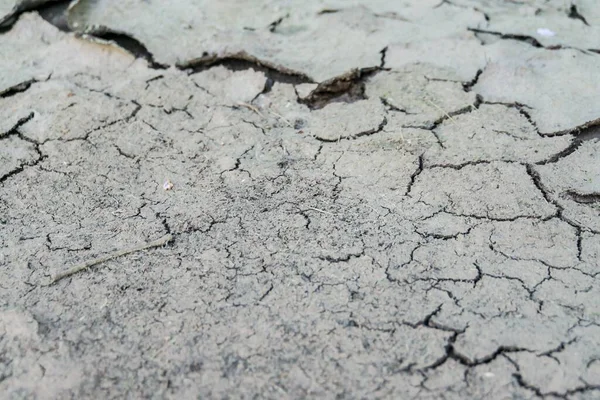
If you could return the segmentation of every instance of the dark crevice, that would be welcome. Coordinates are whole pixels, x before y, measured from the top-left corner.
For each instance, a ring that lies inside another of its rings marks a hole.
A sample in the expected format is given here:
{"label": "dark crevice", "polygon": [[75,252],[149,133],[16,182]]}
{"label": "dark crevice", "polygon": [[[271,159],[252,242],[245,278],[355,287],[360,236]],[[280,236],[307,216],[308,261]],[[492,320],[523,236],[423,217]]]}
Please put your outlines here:
{"label": "dark crevice", "polygon": [[15,135],[20,139],[27,142],[32,144],[37,155],[36,159],[24,163],[16,167],[16,168],[1,176],[0,177],[0,185],[3,185],[5,181],[14,176],[24,171],[25,167],[29,167],[37,165],[47,157],[41,152],[39,143],[21,134],[18,130],[19,127],[28,121],[33,118],[34,114],[32,111],[28,116],[21,119],[6,133],[2,135],[0,135],[0,139],[13,135]]}
{"label": "dark crevice", "polygon": [[410,113],[404,109],[402,109],[396,106],[391,103],[384,97],[380,97],[380,100],[385,107],[389,111],[399,112],[404,114],[407,115],[414,115],[414,113]]}
{"label": "dark crevice", "polygon": [[592,391],[600,391],[600,385],[594,385],[586,384],[582,386],[567,390],[562,393],[554,391],[544,392],[539,388],[525,381],[523,376],[520,372],[516,372],[513,376],[518,384],[522,387],[533,392],[538,396],[542,398],[546,398],[551,396],[560,398],[565,399],[572,395],[586,393]]}
{"label": "dark crevice", "polygon": [[[441,117],[434,121],[427,124],[429,125],[419,126],[403,126],[403,128],[413,128],[429,130],[433,132],[440,125],[445,121],[448,120],[454,121],[453,117],[464,114],[470,113],[479,108],[483,101],[482,97],[480,95],[476,95],[474,103],[466,106],[457,110],[449,112],[445,112]],[[441,141],[437,140],[440,144],[441,146]]]}
{"label": "dark crevice", "polygon": [[163,217],[160,213],[157,213],[155,214],[156,218],[160,219],[161,223],[167,234],[172,234],[172,231],[167,219],[167,217]]}
{"label": "dark crevice", "polygon": [[[111,121],[105,124],[91,129],[87,131],[81,136],[76,137],[68,139],[56,139],[64,142],[68,142],[84,140],[88,140],[91,134],[97,131],[104,129],[122,122],[128,122],[135,117],[142,107],[137,101],[131,99],[131,103],[135,105],[135,107],[129,115],[123,118]],[[42,144],[49,141],[54,139],[46,139]]]}
{"label": "dark crevice", "polygon": [[298,77],[283,74],[278,71],[269,69],[262,67],[258,67],[251,63],[238,60],[226,63],[219,64],[232,71],[241,71],[251,69],[262,72],[266,76],[265,84],[262,91],[255,96],[250,102],[251,105],[260,96],[271,92],[275,82],[285,83],[295,85],[304,83],[303,82],[299,82]]}
{"label": "dark crevice", "polygon": [[146,84],[145,89],[146,90],[148,90],[150,83],[164,78],[164,75],[160,74],[156,76],[145,81]]}
{"label": "dark crevice", "polygon": [[260,130],[263,133],[261,134],[266,134],[265,130],[266,129],[256,123],[252,121],[247,121],[249,120],[242,119],[242,121],[251,125],[255,128]]}
{"label": "dark crevice", "polygon": [[[574,135],[575,138],[568,147],[563,150],[544,160],[537,162],[536,165],[543,165],[555,163],[577,151],[584,141],[595,140],[600,139],[600,125],[594,124],[574,129],[570,134]],[[541,135],[544,136],[553,136],[551,135]]]}
{"label": "dark crevice", "polygon": [[4,133],[0,132],[0,139],[11,135],[17,133],[18,128],[26,123],[31,120],[34,116],[34,112],[30,112],[28,115],[18,120],[14,126],[6,132]]}
{"label": "dark crevice", "polygon": [[545,137],[562,136],[568,134],[572,134],[579,137],[583,135],[583,140],[591,140],[600,137],[600,118],[592,120],[578,126],[560,131],[553,132],[547,133],[540,133],[541,136]]}
{"label": "dark crevice", "polygon": [[131,100],[131,103],[135,105],[135,107],[133,111],[131,113],[125,120],[128,121],[136,116],[139,111],[141,110],[142,106],[137,101],[133,100]]}
{"label": "dark crevice", "polygon": [[515,103],[515,106],[519,113],[526,118],[528,122],[532,125],[536,132],[539,136],[543,136],[540,132],[535,121],[532,118],[530,113],[525,109],[528,107],[518,103]]}
{"label": "dark crevice", "polygon": [[434,328],[432,329],[436,329],[438,328],[432,326],[432,318],[438,314],[441,311],[443,304],[439,304],[434,310],[427,315],[426,315],[424,319],[420,321],[415,324],[407,323],[409,322],[404,322],[404,324],[408,325],[414,328],[416,328],[420,326],[424,326]]}
{"label": "dark crevice", "polygon": [[370,130],[361,132],[350,137],[351,139],[355,139],[360,137],[369,136],[381,132],[383,129],[387,124],[387,118],[384,117],[382,121],[376,129],[372,129]]}
{"label": "dark crevice", "polygon": [[[536,187],[542,194],[545,200],[549,203],[555,206],[557,210],[555,216],[575,229],[580,237],[581,231],[581,226],[570,220],[563,215],[564,209],[558,201],[554,201],[550,196],[547,189],[543,184],[539,173],[535,170],[534,166],[530,164],[526,164],[526,171],[530,176],[533,182]],[[578,247],[579,253],[582,250]],[[579,238],[578,240],[578,245],[580,246]]]}
{"label": "dark crevice", "polygon": [[120,155],[126,158],[133,160],[138,160],[138,157],[132,155],[124,151],[118,146],[115,144],[113,144],[114,147]]}
{"label": "dark crevice", "polygon": [[443,325],[434,321],[433,318],[443,309],[443,304],[439,304],[436,308],[419,321],[416,322],[402,321],[402,325],[405,325],[415,329],[422,326],[432,329],[439,330],[456,334],[464,333],[464,330],[458,330],[458,329]]}
{"label": "dark crevice", "polygon": [[[509,39],[524,42],[534,47],[539,48],[545,48],[538,40],[531,36],[514,34],[505,34],[500,32],[484,30],[485,29],[471,28],[467,29],[475,33],[480,33],[493,35],[498,36],[502,39]],[[554,47],[550,47],[549,49],[553,50],[558,48]]]}
{"label": "dark crevice", "polygon": [[548,50],[561,50],[570,49],[585,53],[590,52],[598,53],[598,49],[584,49],[576,47],[570,46],[557,45],[547,46],[543,46],[538,40],[531,36],[526,35],[514,34],[507,34],[495,31],[490,31],[482,29],[474,28],[468,28],[468,30],[474,32],[476,36],[479,34],[486,34],[496,36],[502,39],[520,41],[528,44],[536,48]]}
{"label": "dark crevice", "polygon": [[318,259],[329,262],[330,263],[342,263],[350,261],[352,259],[361,257],[364,253],[364,249],[361,253],[351,254],[347,254],[341,257],[333,257],[328,255],[326,256],[319,256]]}
{"label": "dark crevice", "polygon": [[600,118],[597,125],[590,125],[586,127],[580,128],[572,133],[577,136],[578,139],[582,141],[595,140],[600,139]]}
{"label": "dark crevice", "polygon": [[483,275],[479,266],[475,264],[473,264],[477,272],[476,276],[472,278],[454,278],[432,277],[424,277],[412,279],[403,279],[404,283],[408,286],[410,286],[417,282],[431,282],[438,283],[442,282],[463,283],[471,283],[474,288],[481,279],[482,279]]}
{"label": "dark crevice", "polygon": [[333,102],[342,102],[351,103],[357,101],[366,99],[365,88],[365,81],[372,76],[381,70],[378,66],[373,68],[357,69],[352,70],[340,76],[322,82],[305,98],[298,101],[312,109],[320,109]]}
{"label": "dark crevice", "polygon": [[600,193],[589,193],[585,194],[583,193],[579,193],[575,191],[567,191],[562,194],[562,197],[566,197],[575,202],[581,204],[592,204],[600,202]]}
{"label": "dark crevice", "polygon": [[566,130],[546,133],[540,132],[535,121],[533,120],[529,111],[527,110],[532,110],[533,108],[525,104],[517,102],[512,103],[500,102],[485,101],[482,99],[481,104],[498,105],[502,105],[511,108],[515,108],[521,115],[525,117],[530,124],[534,127],[538,135],[543,138],[563,136],[570,134],[577,136],[577,138],[583,141],[596,139],[600,138],[600,118],[589,121],[581,125]]}
{"label": "dark crevice", "polygon": [[515,215],[508,217],[502,217],[492,216],[487,213],[484,215],[461,213],[462,214],[452,212],[446,209],[444,211],[449,214],[459,217],[469,218],[477,220],[485,221],[504,222],[512,222],[523,219],[525,220],[546,221],[556,216],[555,214],[545,217],[534,215]]}
{"label": "dark crevice", "polygon": [[270,285],[268,289],[265,292],[258,300],[258,302],[260,302],[264,300],[271,292],[274,288],[274,287],[273,283],[270,283]]}
{"label": "dark crevice", "polygon": [[336,138],[332,139],[328,138],[324,138],[317,136],[313,137],[320,142],[325,143],[336,143],[342,140],[353,140],[362,137],[366,136],[370,136],[381,132],[388,122],[386,117],[384,117],[381,123],[375,128],[365,131],[357,133],[353,135]]}
{"label": "dark crevice", "polygon": [[13,96],[14,95],[25,91],[30,88],[32,84],[37,82],[37,80],[35,79],[30,79],[30,80],[20,83],[14,86],[8,88],[3,91],[0,92],[0,98],[4,98]]}
{"label": "dark crevice", "polygon": [[420,155],[418,159],[418,166],[416,170],[411,174],[410,180],[405,193],[405,196],[409,196],[416,179],[421,173],[424,169],[424,156]]}
{"label": "dark crevice", "polygon": [[378,18],[382,18],[406,22],[410,22],[412,21],[402,16],[395,12],[389,11],[388,12],[380,13],[373,13],[374,16]]}
{"label": "dark crevice", "polygon": [[549,357],[555,360],[560,365],[560,361],[553,355],[555,354],[564,351],[567,346],[572,344],[576,342],[578,339],[577,337],[565,342],[561,342],[560,345],[555,348],[538,354],[538,356],[544,356]]}
{"label": "dark crevice", "polygon": [[[546,397],[545,396],[540,389],[534,386],[527,383],[520,372],[518,372],[513,374],[513,376],[519,386],[530,391],[534,392],[538,397],[542,398]],[[514,362],[513,365],[515,365]]]}
{"label": "dark crevice", "polygon": [[527,164],[525,167],[528,174],[532,180],[535,186],[540,192],[546,201],[550,204],[554,205],[557,208],[559,215],[562,210],[562,208],[551,198],[541,180],[541,176],[539,174],[531,164]]}
{"label": "dark crevice", "polygon": [[[454,234],[447,234],[449,235],[430,233],[422,232],[417,229],[414,230],[418,235],[425,239],[430,239],[446,241],[449,240],[456,239],[459,237],[469,235],[474,226],[470,226],[466,231],[462,232],[458,232]],[[448,213],[454,215],[454,214]]]}
{"label": "dark crevice", "polygon": [[417,244],[411,251],[410,255],[409,260],[408,260],[397,266],[393,266],[390,264],[386,267],[385,271],[386,277],[389,282],[397,282],[398,280],[391,275],[390,269],[399,270],[404,268],[413,262],[414,262],[415,253],[421,248],[423,244]]}
{"label": "dark crevice", "polygon": [[312,79],[306,75],[271,63],[262,61],[255,57],[245,52],[241,52],[224,56],[219,56],[205,52],[201,57],[182,63],[175,65],[180,69],[185,70],[192,74],[204,71],[216,66],[222,66],[233,71],[240,71],[252,69],[256,71],[263,72],[271,81],[292,84],[315,83]]}
{"label": "dark crevice", "polygon": [[340,9],[333,9],[325,8],[327,9],[323,9],[316,14],[319,15],[332,14],[340,12]]}
{"label": "dark crevice", "polygon": [[273,22],[268,26],[269,30],[271,33],[275,33],[277,28],[285,19],[289,17],[289,14],[284,15],[286,16],[281,17]]}
{"label": "dark crevice", "polygon": [[482,14],[486,22],[489,22],[490,20],[490,18],[488,14],[480,9],[476,7],[474,7],[474,10]]}
{"label": "dark crevice", "polygon": [[[525,282],[521,278],[505,275],[498,275],[487,273],[482,273],[482,277],[484,276],[495,279],[501,279],[511,281],[515,281],[519,283],[522,287],[529,295],[529,300],[534,301],[532,302],[537,302],[537,300],[533,299],[533,295],[536,294],[534,290],[529,288]],[[493,248],[493,245],[489,244],[492,251],[496,252],[506,257],[506,255],[498,250]],[[548,278],[543,278],[542,282],[546,280]],[[540,282],[538,285],[542,283]]]}
{"label": "dark crevice", "polygon": [[577,259],[581,262],[583,262],[582,256],[583,250],[583,237],[582,233],[583,231],[581,227],[577,227],[577,232],[576,230],[577,236],[577,244],[576,242],[577,248]]}
{"label": "dark crevice", "polygon": [[220,173],[221,178],[222,177],[224,173],[238,170],[246,172],[250,177],[251,178],[252,178],[251,174],[247,171],[240,168],[242,159],[251,151],[253,150],[255,146],[253,145],[244,151],[240,156],[236,158],[234,166],[232,168],[225,170]]}
{"label": "dark crevice", "polygon": [[386,45],[380,52],[381,55],[380,68],[384,69],[385,65],[386,56],[388,48]]}
{"label": "dark crevice", "polygon": [[44,157],[39,157],[34,160],[30,162],[22,164],[16,167],[16,168],[1,176],[0,177],[0,185],[3,185],[5,181],[6,181],[10,178],[24,171],[25,167],[37,165],[36,164],[43,160]]}
{"label": "dark crevice", "polygon": [[536,123],[533,120],[530,114],[527,110],[531,110],[533,108],[523,103],[516,102],[512,103],[498,102],[494,102],[482,100],[482,104],[495,105],[502,105],[509,108],[513,108],[517,110],[522,116],[526,118],[530,125],[534,128],[536,132],[540,137],[550,136],[552,135],[544,135],[540,133]]}
{"label": "dark crevice", "polygon": [[570,145],[563,150],[559,152],[544,160],[537,162],[536,165],[544,165],[548,164],[555,163],[563,158],[568,156],[575,152],[581,145],[582,141],[576,138],[572,141]]}
{"label": "dark crevice", "polygon": [[[493,161],[485,160],[478,160],[476,161],[470,161],[459,164],[435,164],[428,166],[428,169],[439,168],[448,168],[456,170],[460,170],[468,166],[472,166],[484,164],[489,164],[494,163],[499,161],[491,160]],[[505,163],[509,163],[511,162],[507,162]]]}
{"label": "dark crevice", "polygon": [[500,346],[492,353],[481,358],[473,360],[466,356],[458,352],[455,348],[455,344],[460,334],[465,332],[456,331],[449,339],[445,347],[445,355],[427,367],[423,368],[424,371],[434,369],[446,363],[450,359],[456,361],[462,365],[468,367],[475,367],[477,366],[491,363],[499,357],[505,356],[505,354],[517,352],[530,352],[530,350],[512,346]]}
{"label": "dark crevice", "polygon": [[486,356],[479,359],[472,360],[468,357],[464,355],[457,352],[454,347],[453,342],[449,347],[449,357],[453,359],[466,366],[471,367],[490,363],[496,359],[497,357],[508,353],[519,352],[529,352],[530,350],[513,346],[501,346],[497,348],[494,352]]}
{"label": "dark crevice", "polygon": [[571,6],[569,10],[568,17],[573,19],[577,19],[581,21],[586,25],[589,26],[589,25],[585,18],[578,12],[577,7],[575,4],[571,4]]}
{"label": "dark crevice", "polygon": [[472,80],[467,82],[464,82],[463,84],[463,88],[466,92],[470,92],[472,89],[477,83],[480,77],[483,72],[483,69],[479,69]]}
{"label": "dark crevice", "polygon": [[71,0],[59,0],[44,4],[37,8],[36,10],[42,18],[60,30],[64,32],[69,32],[71,30],[68,24],[67,14],[68,10]]}

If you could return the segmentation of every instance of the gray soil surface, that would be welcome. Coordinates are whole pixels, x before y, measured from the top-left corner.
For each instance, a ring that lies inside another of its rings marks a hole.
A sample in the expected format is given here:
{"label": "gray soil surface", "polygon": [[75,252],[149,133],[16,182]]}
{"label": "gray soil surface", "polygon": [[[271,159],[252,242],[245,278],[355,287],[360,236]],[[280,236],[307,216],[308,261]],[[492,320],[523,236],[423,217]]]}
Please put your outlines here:
{"label": "gray soil surface", "polygon": [[[457,399],[600,399],[600,4],[595,0],[345,0],[162,0],[1,1],[0,6],[0,399],[218,398]],[[53,283],[53,276],[100,257],[95,265]]]}

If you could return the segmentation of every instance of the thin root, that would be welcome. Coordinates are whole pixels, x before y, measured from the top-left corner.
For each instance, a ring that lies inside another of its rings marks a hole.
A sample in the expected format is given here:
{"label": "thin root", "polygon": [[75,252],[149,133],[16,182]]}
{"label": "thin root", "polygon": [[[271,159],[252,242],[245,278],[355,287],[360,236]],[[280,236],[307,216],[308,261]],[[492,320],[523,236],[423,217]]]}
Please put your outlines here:
{"label": "thin root", "polygon": [[307,209],[311,210],[325,214],[331,215],[335,215],[334,213],[320,209],[313,207],[307,207]]}
{"label": "thin root", "polygon": [[254,112],[260,116],[261,118],[266,119],[265,117],[256,106],[243,102],[239,102],[238,105],[246,108]]}
{"label": "thin root", "polygon": [[151,248],[163,246],[172,240],[173,238],[172,234],[168,234],[154,241],[142,244],[126,249],[119,250],[101,257],[91,260],[60,273],[53,276],[48,284],[48,286],[53,284],[64,278],[68,277],[91,267],[122,256]]}
{"label": "thin root", "polygon": [[451,122],[456,123],[456,120],[447,112],[442,108],[429,99],[425,98],[424,100],[431,105],[443,113]]}
{"label": "thin root", "polygon": [[269,110],[269,112],[277,117],[287,124],[289,127],[293,127],[293,126],[290,121],[289,121],[284,117],[278,113],[272,110]]}

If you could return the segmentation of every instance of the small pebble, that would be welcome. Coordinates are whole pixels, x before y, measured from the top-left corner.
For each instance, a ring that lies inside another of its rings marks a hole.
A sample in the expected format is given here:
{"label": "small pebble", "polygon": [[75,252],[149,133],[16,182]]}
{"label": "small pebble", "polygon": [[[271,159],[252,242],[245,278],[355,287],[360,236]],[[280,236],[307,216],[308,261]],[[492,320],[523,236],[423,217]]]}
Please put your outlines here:
{"label": "small pebble", "polygon": [[538,28],[537,31],[538,34],[542,36],[548,37],[552,37],[556,35],[557,34],[553,31],[549,29],[545,28]]}

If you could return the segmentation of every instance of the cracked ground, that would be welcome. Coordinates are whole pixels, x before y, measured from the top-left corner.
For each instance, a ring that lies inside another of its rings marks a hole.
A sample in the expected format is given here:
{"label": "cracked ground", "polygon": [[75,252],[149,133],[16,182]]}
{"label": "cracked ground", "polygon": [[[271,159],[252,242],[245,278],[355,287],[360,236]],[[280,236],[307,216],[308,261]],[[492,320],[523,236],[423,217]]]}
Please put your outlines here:
{"label": "cracked ground", "polygon": [[[254,1],[155,0],[2,0],[0,4],[0,390],[5,399],[157,398],[600,399],[600,5],[594,0],[362,0]],[[51,277],[95,258],[162,238],[169,242],[110,259],[49,285]]]}

